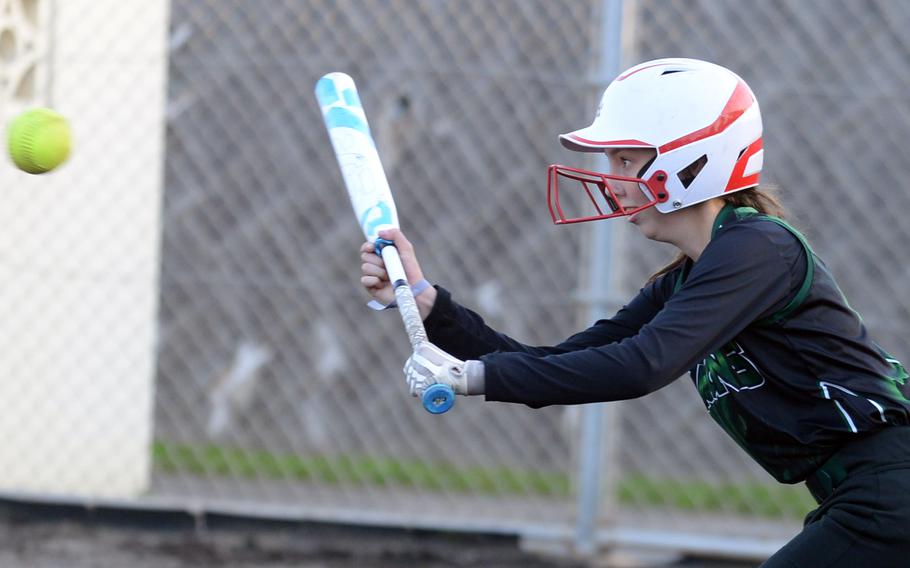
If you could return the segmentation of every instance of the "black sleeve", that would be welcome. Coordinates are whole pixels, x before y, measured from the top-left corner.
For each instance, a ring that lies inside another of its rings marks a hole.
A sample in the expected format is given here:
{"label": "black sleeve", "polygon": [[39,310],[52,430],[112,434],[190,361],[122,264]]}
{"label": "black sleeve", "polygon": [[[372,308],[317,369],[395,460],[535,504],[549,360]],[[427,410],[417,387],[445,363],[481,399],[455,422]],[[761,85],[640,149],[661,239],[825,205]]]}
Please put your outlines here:
{"label": "black sleeve", "polygon": [[663,302],[659,283],[655,283],[641,290],[638,295],[611,318],[598,321],[589,328],[572,336],[556,346],[528,346],[490,328],[478,314],[453,301],[449,292],[441,287],[437,287],[438,293],[433,309],[424,322],[430,341],[454,356],[463,359],[477,359],[484,355],[497,352],[518,352],[534,357],[566,353],[607,344],[635,335],[660,309]]}
{"label": "black sleeve", "polygon": [[[525,353],[496,353],[484,356],[486,399],[522,403],[537,407],[553,404],[576,404],[637,398],[671,383],[699,360],[733,338],[752,322],[784,306],[792,294],[790,266],[784,259],[779,248],[779,234],[769,235],[772,229],[743,224],[730,226],[711,241],[693,267],[685,284],[667,300],[663,308],[639,333],[616,343],[540,357]],[[801,246],[795,238],[790,237],[787,246]]]}

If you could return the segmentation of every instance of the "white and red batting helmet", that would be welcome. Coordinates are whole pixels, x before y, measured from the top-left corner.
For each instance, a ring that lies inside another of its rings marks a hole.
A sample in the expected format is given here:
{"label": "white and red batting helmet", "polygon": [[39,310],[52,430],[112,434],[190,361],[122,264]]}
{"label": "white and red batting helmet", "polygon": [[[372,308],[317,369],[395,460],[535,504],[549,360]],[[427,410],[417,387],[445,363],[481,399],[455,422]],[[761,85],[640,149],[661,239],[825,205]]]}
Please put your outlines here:
{"label": "white and red batting helmet", "polygon": [[[553,220],[558,224],[608,218],[631,214],[620,207],[610,186],[610,180],[636,180],[652,206],[662,213],[669,213],[732,192],[757,186],[762,166],[762,124],[758,102],[748,85],[733,72],[719,65],[694,59],[659,59],[639,64],[620,74],[604,91],[594,122],[590,126],[559,136],[561,143],[570,150],[586,152],[601,152],[609,148],[654,148],[657,156],[637,178],[626,178],[556,165],[549,167],[548,199]],[[580,182],[596,207],[591,214],[573,218],[566,217],[559,203],[559,181],[561,177]],[[704,164],[697,175],[692,179],[680,173],[698,161]],[[591,183],[598,189],[609,210],[599,204],[591,190]]]}

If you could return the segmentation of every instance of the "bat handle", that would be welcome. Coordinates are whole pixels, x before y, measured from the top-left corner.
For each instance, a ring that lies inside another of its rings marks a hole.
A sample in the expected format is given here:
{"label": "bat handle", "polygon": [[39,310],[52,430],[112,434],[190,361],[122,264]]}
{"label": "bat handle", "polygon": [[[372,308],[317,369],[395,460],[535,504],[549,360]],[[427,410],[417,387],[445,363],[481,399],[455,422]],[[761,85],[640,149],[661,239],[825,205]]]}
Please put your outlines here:
{"label": "bat handle", "polygon": [[[406,275],[397,250],[391,242],[385,239],[376,239],[375,248],[382,257],[393,286],[399,311],[413,349],[416,350],[420,345],[428,340],[413,294],[407,281]],[[426,411],[432,414],[440,414],[446,412],[454,405],[455,399],[454,391],[448,385],[434,384],[425,390],[422,397],[422,403]]]}
{"label": "bat handle", "polygon": [[374,245],[383,260],[395,293],[396,303],[410,341],[412,348],[416,349],[421,343],[428,341],[426,334],[413,293],[410,288],[397,248],[384,239],[377,239]]}

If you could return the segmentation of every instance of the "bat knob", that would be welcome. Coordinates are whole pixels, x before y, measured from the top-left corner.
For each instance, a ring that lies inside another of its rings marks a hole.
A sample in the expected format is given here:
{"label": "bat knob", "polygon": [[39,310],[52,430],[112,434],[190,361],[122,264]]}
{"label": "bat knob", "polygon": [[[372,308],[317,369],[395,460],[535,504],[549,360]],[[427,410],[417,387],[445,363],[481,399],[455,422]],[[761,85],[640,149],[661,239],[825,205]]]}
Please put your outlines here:
{"label": "bat knob", "polygon": [[441,384],[433,384],[424,391],[422,398],[423,405],[426,411],[432,414],[442,414],[449,410],[455,404],[455,394],[451,387]]}

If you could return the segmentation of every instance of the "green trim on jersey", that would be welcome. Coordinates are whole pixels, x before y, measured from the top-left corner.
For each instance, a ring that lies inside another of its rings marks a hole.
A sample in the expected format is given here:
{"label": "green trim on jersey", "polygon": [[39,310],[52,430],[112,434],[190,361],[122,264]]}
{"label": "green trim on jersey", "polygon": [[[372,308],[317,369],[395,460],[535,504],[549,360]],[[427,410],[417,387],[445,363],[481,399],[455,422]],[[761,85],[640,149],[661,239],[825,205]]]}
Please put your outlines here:
{"label": "green trim on jersey", "polygon": [[[815,269],[815,255],[808,242],[802,234],[785,221],[777,217],[760,213],[752,207],[740,207],[736,208],[731,205],[725,205],[716,218],[712,230],[711,239],[733,215],[737,221],[753,217],[773,222],[784,228],[796,237],[804,248],[807,259],[807,268],[805,276],[800,288],[797,293],[788,304],[770,316],[755,323],[759,325],[776,325],[782,322],[805,301],[809,294],[814,277]],[[684,266],[674,285],[674,293],[681,288],[692,265],[690,260]]]}
{"label": "green trim on jersey", "polygon": [[[747,435],[754,425],[752,419],[740,413],[730,395],[744,391],[764,388],[766,384],[763,373],[735,338],[706,355],[693,369],[691,374],[697,389],[710,415],[738,444],[763,465],[768,456],[750,446]],[[798,239],[806,254],[806,272],[798,291],[786,305],[769,316],[753,322],[756,326],[773,327],[782,326],[809,296],[817,274],[822,270],[816,268],[817,259],[812,249],[802,234],[780,218],[760,213],[755,208],[726,206],[718,213],[711,235],[712,240],[726,223],[753,218],[772,222],[784,228]],[[880,414],[883,423],[888,423],[885,407],[889,406],[835,384],[819,381],[820,397],[829,400],[852,432],[857,432],[857,426],[840,401],[839,397],[858,397],[866,399]],[[909,399],[900,390],[910,377],[902,364],[879,346],[873,345],[890,365],[890,372],[881,376],[892,399],[905,402]],[[683,266],[674,284],[673,293],[682,287],[694,264],[690,258]],[[793,476],[789,469],[777,470],[776,476],[784,482],[792,482]],[[832,283],[845,306],[861,320],[856,312],[850,308],[843,293],[832,279]]]}

